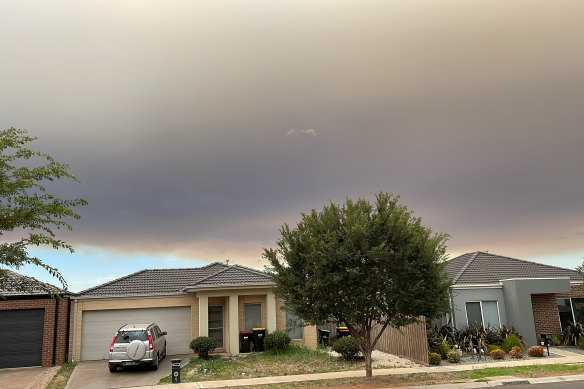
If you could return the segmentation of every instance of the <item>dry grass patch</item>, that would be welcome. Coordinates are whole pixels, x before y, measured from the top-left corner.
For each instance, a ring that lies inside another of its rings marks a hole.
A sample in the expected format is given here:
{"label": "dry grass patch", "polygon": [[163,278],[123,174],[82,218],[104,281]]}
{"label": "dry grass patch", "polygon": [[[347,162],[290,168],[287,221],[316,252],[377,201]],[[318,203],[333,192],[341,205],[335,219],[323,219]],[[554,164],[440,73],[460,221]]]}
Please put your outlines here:
{"label": "dry grass patch", "polygon": [[[278,355],[271,352],[253,353],[247,355],[234,357],[225,357],[215,356],[209,360],[205,361],[195,358],[181,371],[181,382],[190,382],[214,380],[220,380],[241,379],[257,377],[293,375],[362,369],[361,361],[346,361],[330,355],[327,350],[312,350],[296,347],[292,347]],[[161,383],[170,382],[170,376],[162,379]],[[207,373],[203,372],[207,368]]]}
{"label": "dry grass patch", "polygon": [[51,381],[45,389],[64,389],[67,384],[70,377],[77,363],[67,363],[62,365]]}

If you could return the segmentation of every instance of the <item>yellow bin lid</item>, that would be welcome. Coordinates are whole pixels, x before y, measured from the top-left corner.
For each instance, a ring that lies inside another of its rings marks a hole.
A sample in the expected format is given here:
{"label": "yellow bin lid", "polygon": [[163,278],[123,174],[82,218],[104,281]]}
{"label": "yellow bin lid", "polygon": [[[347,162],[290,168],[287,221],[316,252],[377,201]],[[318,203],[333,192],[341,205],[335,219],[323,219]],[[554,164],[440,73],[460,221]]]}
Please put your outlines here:
{"label": "yellow bin lid", "polygon": [[348,327],[342,326],[340,327],[335,327],[338,329],[348,329]]}
{"label": "yellow bin lid", "polygon": [[253,328],[253,330],[265,330],[265,328]]}

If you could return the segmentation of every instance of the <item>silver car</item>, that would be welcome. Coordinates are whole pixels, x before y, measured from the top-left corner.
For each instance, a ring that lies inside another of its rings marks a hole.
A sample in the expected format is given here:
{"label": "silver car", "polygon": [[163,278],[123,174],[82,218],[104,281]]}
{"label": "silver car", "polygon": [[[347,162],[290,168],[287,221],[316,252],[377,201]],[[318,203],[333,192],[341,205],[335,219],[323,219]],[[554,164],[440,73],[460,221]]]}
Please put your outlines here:
{"label": "silver car", "polygon": [[118,367],[139,365],[145,364],[151,366],[155,371],[158,367],[158,362],[166,356],[166,332],[162,332],[159,327],[154,323],[149,324],[128,324],[121,327],[115,334],[110,347],[108,368],[109,367],[110,372],[116,372]]}

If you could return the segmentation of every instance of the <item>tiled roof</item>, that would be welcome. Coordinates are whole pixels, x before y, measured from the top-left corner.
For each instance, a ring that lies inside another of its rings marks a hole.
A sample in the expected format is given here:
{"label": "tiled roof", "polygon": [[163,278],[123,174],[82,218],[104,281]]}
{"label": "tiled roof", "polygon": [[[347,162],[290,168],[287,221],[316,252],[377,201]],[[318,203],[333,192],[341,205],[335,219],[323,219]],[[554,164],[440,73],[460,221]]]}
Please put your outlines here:
{"label": "tiled roof", "polygon": [[541,264],[479,251],[479,252],[468,253],[452,259],[447,262],[446,271],[449,276],[452,280],[454,285],[459,284],[484,284],[497,283],[501,280],[513,278],[570,278],[571,281],[582,281],[582,278],[577,271],[558,267]]}
{"label": "tiled roof", "polygon": [[234,265],[221,270],[197,282],[190,286],[199,287],[214,287],[224,285],[234,285],[232,284],[243,285],[274,284],[273,283],[272,279],[267,275],[265,273],[238,265]]}
{"label": "tiled roof", "polygon": [[[0,276],[3,276],[0,280],[0,296],[10,297],[19,296],[27,296],[48,295],[48,291],[37,288],[39,281],[34,278],[25,276],[15,272],[5,269],[0,269]],[[40,283],[46,286],[46,288],[51,290],[55,293],[62,293],[63,291],[53,285],[45,283]]]}
{"label": "tiled roof", "polygon": [[157,295],[180,294],[186,287],[215,287],[239,285],[273,285],[271,277],[263,272],[242,266],[236,265],[228,265],[216,262],[200,268],[168,269],[149,269],[140,271],[98,286],[88,289],[76,294],[76,298],[133,295]]}

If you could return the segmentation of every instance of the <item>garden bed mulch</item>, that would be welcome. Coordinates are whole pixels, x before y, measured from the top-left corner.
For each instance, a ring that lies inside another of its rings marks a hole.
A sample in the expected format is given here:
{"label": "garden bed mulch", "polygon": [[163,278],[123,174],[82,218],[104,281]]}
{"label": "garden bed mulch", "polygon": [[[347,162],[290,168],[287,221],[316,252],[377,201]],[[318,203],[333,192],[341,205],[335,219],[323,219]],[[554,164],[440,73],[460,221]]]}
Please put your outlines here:
{"label": "garden bed mulch", "polygon": [[470,355],[463,355],[461,359],[460,363],[451,363],[443,359],[440,366],[447,366],[468,365],[481,364],[503,362],[515,361],[528,360],[538,360],[554,358],[561,358],[564,356],[550,352],[550,356],[547,356],[547,353],[545,353],[544,357],[528,357],[526,354],[523,358],[517,359],[506,356],[505,359],[500,360],[494,359],[489,356],[481,356],[480,360],[476,355],[473,359]]}

